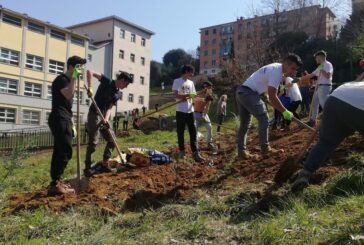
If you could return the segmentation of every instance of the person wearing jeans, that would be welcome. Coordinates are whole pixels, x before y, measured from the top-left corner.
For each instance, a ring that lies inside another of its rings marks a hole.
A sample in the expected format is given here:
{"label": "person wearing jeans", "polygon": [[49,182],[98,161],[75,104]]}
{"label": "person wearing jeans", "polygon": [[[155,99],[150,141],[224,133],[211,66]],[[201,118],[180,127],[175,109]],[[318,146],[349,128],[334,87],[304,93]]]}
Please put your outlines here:
{"label": "person wearing jeans", "polygon": [[296,178],[292,186],[292,191],[298,191],[308,186],[310,177],[321,165],[343,140],[357,131],[364,133],[364,82],[351,82],[340,86],[329,97],[326,102],[319,130],[319,139],[316,145],[313,147],[304,163],[304,167],[296,174]]}
{"label": "person wearing jeans", "polygon": [[247,134],[251,124],[252,114],[258,121],[259,137],[262,155],[265,157],[270,153],[279,152],[269,146],[268,131],[268,114],[266,106],[260,95],[268,92],[269,100],[273,107],[283,114],[284,119],[291,120],[294,115],[290,112],[282,105],[277,96],[277,89],[284,77],[296,75],[297,70],[302,64],[300,57],[294,54],[289,54],[283,61],[283,63],[274,63],[262,67],[252,74],[236,91],[236,97],[239,113],[240,121],[240,125],[237,137],[238,153],[238,159],[245,159],[254,158],[256,157],[247,150]]}
{"label": "person wearing jeans", "polygon": [[196,97],[197,95],[194,84],[190,79],[191,79],[194,73],[194,68],[190,65],[184,65],[181,70],[181,77],[174,80],[172,87],[176,100],[180,102],[176,104],[176,115],[177,133],[179,150],[178,157],[180,158],[184,157],[185,152],[184,141],[184,133],[186,125],[187,125],[190,138],[190,144],[191,150],[193,154],[193,159],[197,162],[203,162],[204,160],[199,153],[197,145],[197,132],[195,124],[194,115],[194,108],[192,102],[192,98]]}

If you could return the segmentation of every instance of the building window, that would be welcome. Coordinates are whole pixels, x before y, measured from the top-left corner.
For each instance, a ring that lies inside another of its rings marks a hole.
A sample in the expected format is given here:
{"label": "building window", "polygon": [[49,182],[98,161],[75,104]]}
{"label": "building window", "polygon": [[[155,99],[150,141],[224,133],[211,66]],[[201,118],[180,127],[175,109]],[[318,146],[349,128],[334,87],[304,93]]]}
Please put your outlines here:
{"label": "building window", "polygon": [[15,94],[17,94],[18,82],[17,80],[13,80],[5,78],[0,78],[0,93]]}
{"label": "building window", "polygon": [[43,59],[44,58],[33,55],[27,54],[26,59],[26,67],[32,69],[40,71],[44,70],[43,69]]}
{"label": "building window", "polygon": [[206,37],[209,33],[209,31],[207,30],[205,30],[205,35]]}
{"label": "building window", "polygon": [[135,43],[136,41],[136,35],[135,34],[131,34],[131,42]]}
{"label": "building window", "polygon": [[216,66],[216,60],[212,60],[211,64],[212,66]]}
{"label": "building window", "polygon": [[48,100],[52,100],[52,86],[48,86],[47,93],[47,98]]}
{"label": "building window", "polygon": [[204,63],[204,68],[207,68],[208,64],[208,62],[206,60]]}
{"label": "building window", "polygon": [[65,37],[65,33],[54,30],[51,30],[50,34],[52,38],[53,37],[61,40],[65,40],[66,39]]}
{"label": "building window", "polygon": [[129,92],[128,101],[129,102],[133,103],[133,99],[134,95],[130,93]]}
{"label": "building window", "polygon": [[133,82],[134,80],[134,74],[129,73],[130,77],[132,80]]}
{"label": "building window", "polygon": [[0,122],[5,123],[15,123],[16,115],[16,111],[15,109],[7,108],[0,108]]}
{"label": "building window", "polygon": [[135,62],[135,54],[130,54],[130,60],[131,62]]}
{"label": "building window", "polygon": [[144,67],[145,63],[145,58],[143,57],[141,57],[141,65],[143,65]]}
{"label": "building window", "polygon": [[25,96],[28,96],[41,98],[41,84],[32,83],[28,82],[25,82],[24,93]]}
{"label": "building window", "polygon": [[29,30],[43,34],[45,33],[45,27],[34,23],[32,22],[28,22],[28,30]]}
{"label": "building window", "polygon": [[3,22],[18,26],[20,27],[21,25],[21,19],[19,18],[14,17],[10,15],[3,13],[3,19],[2,17]]}
{"label": "building window", "polygon": [[217,40],[215,38],[212,40],[212,44],[216,44]]}
{"label": "building window", "polygon": [[73,36],[71,36],[71,43],[81,46],[84,46],[84,40],[80,38]]}
{"label": "building window", "polygon": [[8,50],[10,49],[1,48],[0,53],[0,63],[2,63],[14,65],[19,65],[19,53],[18,51]]}
{"label": "building window", "polygon": [[212,55],[216,55],[216,49],[213,49],[212,51]]}
{"label": "building window", "polygon": [[144,103],[144,96],[139,96],[138,101],[139,104],[143,105]]}
{"label": "building window", "polygon": [[[81,100],[80,101],[80,104],[82,104],[83,95],[83,91],[81,89],[81,92],[80,90],[78,94],[77,90],[74,94],[73,101],[73,103],[77,103],[77,99]],[[79,93],[79,97],[78,95]]]}
{"label": "building window", "polygon": [[204,43],[205,46],[209,45],[208,44],[208,40],[205,40]]}
{"label": "building window", "polygon": [[92,56],[93,55],[89,54],[88,54],[87,58],[88,56],[88,61],[91,62],[92,62]]}
{"label": "building window", "polygon": [[140,76],[140,84],[143,85],[144,85],[144,80],[145,80],[143,76]]}
{"label": "building window", "polygon": [[205,50],[204,52],[204,56],[208,56],[208,50]]}
{"label": "building window", "polygon": [[213,32],[213,34],[216,34],[216,29],[214,27]]}
{"label": "building window", "polygon": [[215,70],[210,71],[214,74],[215,72]]}
{"label": "building window", "polygon": [[120,30],[120,34],[119,32],[120,38],[125,39],[125,30],[121,29]]}
{"label": "building window", "polygon": [[49,67],[49,73],[56,74],[62,74],[64,71],[64,63],[62,62],[57,61],[53,60],[50,60]]}
{"label": "building window", "polygon": [[141,41],[141,46],[145,47],[146,43],[146,39],[144,38],[142,38]]}
{"label": "building window", "polygon": [[119,50],[119,57],[120,59],[124,59],[124,51],[123,50]]}
{"label": "building window", "polygon": [[40,112],[38,111],[23,110],[22,117],[22,122],[23,124],[34,125],[39,125],[40,123]]}

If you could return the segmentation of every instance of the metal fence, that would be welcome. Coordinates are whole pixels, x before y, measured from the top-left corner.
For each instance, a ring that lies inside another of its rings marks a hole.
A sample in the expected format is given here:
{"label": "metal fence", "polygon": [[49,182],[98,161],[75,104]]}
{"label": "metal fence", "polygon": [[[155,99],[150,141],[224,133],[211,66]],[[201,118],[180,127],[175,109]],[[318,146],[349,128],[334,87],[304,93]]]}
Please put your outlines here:
{"label": "metal fence", "polygon": [[[53,146],[54,143],[52,134],[48,128],[38,128],[34,129],[27,129],[11,131],[0,131],[0,151],[10,150],[14,148],[23,146],[28,148],[35,149],[42,149],[54,147]],[[87,134],[83,127],[80,133],[81,145],[87,144]],[[73,139],[74,146],[77,142],[76,139]]]}

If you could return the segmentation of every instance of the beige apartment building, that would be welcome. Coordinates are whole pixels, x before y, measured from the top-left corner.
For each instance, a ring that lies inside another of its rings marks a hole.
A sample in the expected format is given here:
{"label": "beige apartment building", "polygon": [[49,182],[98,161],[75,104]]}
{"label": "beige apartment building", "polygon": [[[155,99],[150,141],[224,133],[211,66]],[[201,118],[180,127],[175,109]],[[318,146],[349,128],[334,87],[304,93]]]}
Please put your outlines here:
{"label": "beige apartment building", "polygon": [[280,12],[276,12],[272,14],[246,19],[242,17],[233,22],[202,28],[200,30],[200,74],[213,75],[220,72],[225,62],[229,57],[233,51],[236,62],[241,66],[253,66],[259,64],[259,58],[264,57],[264,47],[266,47],[271,43],[275,36],[281,33],[299,30],[305,32],[311,38],[319,37],[322,38],[328,38],[333,37],[337,34],[338,30],[337,22],[335,22],[335,16],[329,8],[322,8],[318,5],[303,8]]}
{"label": "beige apartment building", "polygon": [[[116,16],[111,16],[91,21],[67,27],[75,32],[88,36],[93,44],[111,43],[111,52],[103,57],[97,58],[108,60],[104,70],[110,74],[115,80],[116,74],[120,71],[125,71],[132,74],[134,78],[134,82],[125,89],[122,90],[123,96],[114,109],[119,113],[137,108],[141,109],[143,106],[148,107],[149,101],[150,75],[151,47],[151,36],[155,34],[153,32],[135,24]],[[95,89],[98,87],[97,80],[94,84]]]}
{"label": "beige apartment building", "polygon": [[[51,110],[51,86],[53,81],[57,75],[65,72],[67,58],[73,55],[77,55],[81,57],[86,57],[89,38],[66,29],[2,7],[0,7],[0,123],[0,130],[7,130],[31,127],[46,127],[49,114]],[[81,116],[85,117],[88,107],[86,99],[86,93],[82,90],[80,94],[81,110]]]}

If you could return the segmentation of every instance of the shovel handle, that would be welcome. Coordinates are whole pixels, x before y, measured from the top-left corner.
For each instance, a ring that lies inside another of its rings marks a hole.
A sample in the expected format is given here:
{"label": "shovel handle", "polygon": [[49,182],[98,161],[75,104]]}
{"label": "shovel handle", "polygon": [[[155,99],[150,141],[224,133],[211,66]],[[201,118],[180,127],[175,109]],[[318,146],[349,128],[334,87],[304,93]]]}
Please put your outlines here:
{"label": "shovel handle", "polygon": [[311,127],[297,118],[295,117],[291,118],[301,126],[312,131],[313,132],[315,132],[315,129]]}

